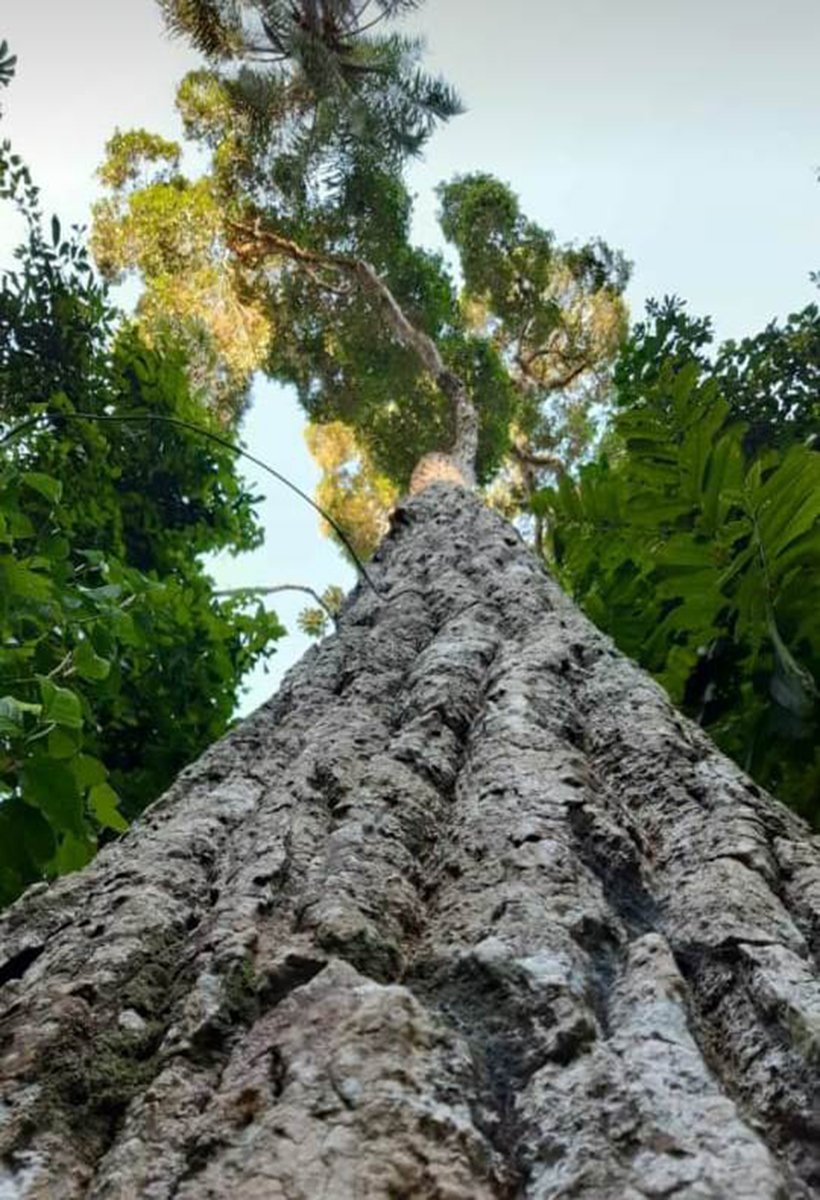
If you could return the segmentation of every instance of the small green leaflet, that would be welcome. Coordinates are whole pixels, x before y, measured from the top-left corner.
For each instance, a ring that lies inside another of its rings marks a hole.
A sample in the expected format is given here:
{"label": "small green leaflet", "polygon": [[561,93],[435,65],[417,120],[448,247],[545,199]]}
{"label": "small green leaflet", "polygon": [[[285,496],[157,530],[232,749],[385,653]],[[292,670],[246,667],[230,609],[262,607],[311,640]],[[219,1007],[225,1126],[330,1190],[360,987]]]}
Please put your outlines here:
{"label": "small green leaflet", "polygon": [[96,653],[89,639],[84,639],[75,646],[72,657],[77,673],[84,679],[95,681],[100,681],[106,679],[110,672],[110,662]]}
{"label": "small green leaflet", "polygon": [[120,832],[126,832],[129,827],[128,823],[118,810],[119,798],[113,788],[106,783],[101,783],[92,787],[89,793],[89,804],[94,815],[101,826]]}

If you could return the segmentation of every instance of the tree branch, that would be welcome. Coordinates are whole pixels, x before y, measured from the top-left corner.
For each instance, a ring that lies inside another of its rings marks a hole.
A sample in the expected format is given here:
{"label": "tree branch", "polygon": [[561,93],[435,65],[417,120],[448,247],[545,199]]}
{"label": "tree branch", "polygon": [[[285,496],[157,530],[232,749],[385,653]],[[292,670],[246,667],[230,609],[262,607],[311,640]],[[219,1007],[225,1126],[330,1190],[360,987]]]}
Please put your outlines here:
{"label": "tree branch", "polygon": [[550,390],[562,390],[570,385],[581,375],[586,371],[589,370],[591,365],[588,360],[584,359],[579,362],[575,367],[571,369],[562,377],[553,381],[550,385]]}
{"label": "tree branch", "polygon": [[475,459],[478,441],[478,416],[464,380],[447,367],[433,339],[412,324],[389,288],[370,264],[361,259],[313,251],[262,226],[258,220],[253,226],[230,220],[229,226],[248,240],[233,247],[239,256],[258,252],[260,243],[298,264],[310,273],[311,268],[335,269],[356,283],[374,300],[388,327],[401,345],[413,352],[453,406],[456,428],[455,442],[449,453],[461,474],[466,486],[473,487],[475,482]]}
{"label": "tree branch", "polygon": [[532,468],[543,468],[551,470],[560,475],[564,473],[566,469],[564,462],[559,456],[548,453],[538,454],[523,446],[513,443],[510,449],[511,456],[515,458],[521,465]]}
{"label": "tree branch", "polygon": [[285,584],[268,587],[254,587],[217,590],[212,594],[218,598],[227,598],[239,596],[267,595],[290,591],[300,592],[309,595],[326,614],[336,627],[337,623],[337,614],[333,612],[323,599],[310,586]]}
{"label": "tree branch", "polygon": [[587,358],[582,359],[562,376],[546,384],[532,375],[531,366],[538,358],[550,353],[551,347],[542,347],[525,357],[518,354],[515,359],[516,364],[521,372],[528,382],[534,385],[547,386],[549,391],[559,391],[569,387],[581,374],[590,369],[591,364]]}

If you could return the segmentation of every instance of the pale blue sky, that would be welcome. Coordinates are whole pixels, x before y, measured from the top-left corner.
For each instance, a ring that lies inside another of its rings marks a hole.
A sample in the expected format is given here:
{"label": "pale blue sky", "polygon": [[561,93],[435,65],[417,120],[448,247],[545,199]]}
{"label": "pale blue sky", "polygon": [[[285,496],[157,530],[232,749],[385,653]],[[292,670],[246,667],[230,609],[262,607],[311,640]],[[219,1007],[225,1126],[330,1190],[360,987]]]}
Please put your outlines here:
{"label": "pale blue sky", "polygon": [[[820,266],[820,127],[820,6],[816,0],[509,0],[429,0],[415,21],[430,41],[430,64],[458,86],[470,110],[435,138],[410,179],[418,198],[417,236],[428,243],[436,240],[434,185],[457,172],[479,169],[494,172],[517,189],[529,214],[565,239],[602,235],[636,263],[629,298],[637,316],[647,296],[677,293],[687,299],[693,312],[713,315],[719,335],[739,337],[817,298],[807,272]],[[87,0],[62,6],[51,0],[5,0],[0,29],[20,58],[18,78],[5,94],[1,137],[12,137],[43,186],[45,206],[68,220],[85,221],[104,142],[114,128],[140,125],[175,137],[174,83],[196,59],[163,36],[153,0]],[[313,512],[264,478],[266,547],[251,557],[218,565],[219,585],[305,583],[316,588],[351,580],[350,572],[318,533]],[[244,435],[253,451],[311,491],[316,473],[304,447],[296,402],[269,385],[259,384]],[[296,636],[281,645],[272,675],[255,680],[246,708],[266,698],[280,672],[304,649],[304,640]],[[0,208],[0,263],[7,262],[18,229],[5,208]],[[291,628],[302,601],[277,598],[277,610]]]}

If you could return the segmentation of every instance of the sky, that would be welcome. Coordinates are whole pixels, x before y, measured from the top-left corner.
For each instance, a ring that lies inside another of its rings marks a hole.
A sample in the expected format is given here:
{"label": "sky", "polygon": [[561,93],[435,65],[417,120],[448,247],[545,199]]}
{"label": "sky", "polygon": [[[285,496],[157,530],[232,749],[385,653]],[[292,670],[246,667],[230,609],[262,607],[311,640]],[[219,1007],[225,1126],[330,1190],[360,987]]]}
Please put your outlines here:
{"label": "sky", "polygon": [[[439,245],[434,185],[460,172],[487,170],[514,186],[528,215],[566,241],[601,236],[635,263],[628,299],[637,320],[648,297],[678,294],[696,315],[712,315],[719,338],[743,337],[819,298],[807,274],[820,266],[820,70],[820,3],[810,0],[509,0],[428,0],[413,21],[429,42],[428,68],[446,75],[462,95],[468,111],[436,135],[409,177],[416,200],[415,237],[428,245]],[[175,83],[199,61],[180,43],[166,38],[154,0],[89,0],[65,5],[48,0],[3,0],[0,33],[19,57],[17,78],[4,95],[0,137],[12,139],[42,188],[45,211],[57,211],[63,223],[86,222],[97,189],[94,174],[112,130],[141,126],[173,138],[181,135],[173,104]],[[354,575],[319,531],[313,511],[247,465],[242,471],[267,498],[260,509],[267,544],[253,554],[212,564],[219,587],[305,585],[320,591],[333,582],[350,587]],[[250,449],[310,493],[318,477],[303,441],[303,422],[293,395],[259,380],[242,434]],[[276,596],[274,606],[293,635],[279,643],[270,674],[256,673],[241,710],[248,711],[265,699],[308,644],[294,624],[305,598]],[[9,264],[19,227],[6,206],[0,208],[0,267]]]}

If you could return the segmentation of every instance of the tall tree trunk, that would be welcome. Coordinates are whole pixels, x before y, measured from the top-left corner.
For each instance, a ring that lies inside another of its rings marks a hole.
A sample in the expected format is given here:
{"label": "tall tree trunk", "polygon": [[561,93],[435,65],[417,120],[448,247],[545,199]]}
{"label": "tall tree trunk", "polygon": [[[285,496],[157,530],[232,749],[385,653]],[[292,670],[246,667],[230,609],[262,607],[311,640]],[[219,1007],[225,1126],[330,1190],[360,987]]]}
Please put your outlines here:
{"label": "tall tree trunk", "polygon": [[80,874],[30,890],[0,923],[0,1197],[373,1199],[726,1197],[762,1200],[820,1195],[820,1119],[818,1115],[820,850],[801,822],[753,785],[572,607],[508,525],[460,488],[437,484],[401,508],[373,569],[383,596],[357,589],[335,633],[289,674],[277,697],[191,767],[133,830]]}

